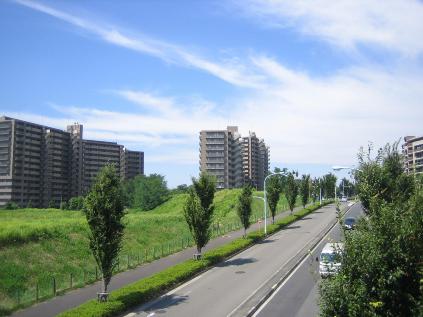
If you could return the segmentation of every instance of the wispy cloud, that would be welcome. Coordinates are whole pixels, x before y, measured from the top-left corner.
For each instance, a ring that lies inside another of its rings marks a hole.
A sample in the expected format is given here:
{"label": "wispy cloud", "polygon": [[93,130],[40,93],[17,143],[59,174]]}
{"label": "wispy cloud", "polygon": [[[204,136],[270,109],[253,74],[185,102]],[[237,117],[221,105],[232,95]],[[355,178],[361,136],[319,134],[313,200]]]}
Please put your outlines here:
{"label": "wispy cloud", "polygon": [[166,62],[188,67],[192,67],[208,73],[226,82],[239,87],[256,88],[262,87],[261,78],[251,73],[240,65],[232,63],[231,61],[212,61],[187,50],[180,46],[155,39],[145,36],[130,36],[115,27],[97,22],[88,20],[49,6],[30,0],[15,0],[16,3],[64,21],[93,34],[105,41],[112,44],[145,54],[159,58]]}
{"label": "wispy cloud", "polygon": [[362,44],[372,45],[400,53],[405,56],[417,56],[423,52],[423,43],[420,39],[423,29],[423,2],[416,0],[389,0],[385,1],[373,0],[349,0],[338,1],[326,0],[304,1],[278,0],[234,0],[238,12],[242,12],[262,24],[269,27],[298,29],[301,33],[319,38],[328,42],[332,45],[346,49],[355,49]]}

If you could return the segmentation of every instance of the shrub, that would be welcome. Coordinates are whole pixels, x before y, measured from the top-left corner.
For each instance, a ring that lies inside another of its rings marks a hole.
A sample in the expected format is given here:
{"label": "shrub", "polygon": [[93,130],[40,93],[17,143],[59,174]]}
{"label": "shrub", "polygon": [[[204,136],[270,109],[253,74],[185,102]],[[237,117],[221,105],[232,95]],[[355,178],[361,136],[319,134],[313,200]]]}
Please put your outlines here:
{"label": "shrub", "polygon": [[19,207],[17,203],[9,201],[8,204],[7,202],[4,208],[7,210],[14,210],[19,209]]}
{"label": "shrub", "polygon": [[[147,302],[159,296],[170,289],[183,282],[184,282],[215,264],[259,241],[265,236],[261,231],[256,231],[248,234],[246,238],[238,238],[227,244],[206,252],[201,260],[189,260],[168,268],[160,272],[114,291],[111,294],[107,303],[99,303],[95,300],[91,300],[71,310],[62,313],[58,317],[95,317],[112,316],[120,314],[131,308]],[[274,224],[268,226],[268,232],[273,233],[287,225],[319,208],[319,205],[315,205],[310,208],[304,209],[281,219]],[[325,201],[322,206],[329,204],[332,201]]]}
{"label": "shrub", "polygon": [[76,197],[73,197],[69,200],[68,205],[69,209],[72,210],[82,210],[84,201],[84,197],[80,196]]}

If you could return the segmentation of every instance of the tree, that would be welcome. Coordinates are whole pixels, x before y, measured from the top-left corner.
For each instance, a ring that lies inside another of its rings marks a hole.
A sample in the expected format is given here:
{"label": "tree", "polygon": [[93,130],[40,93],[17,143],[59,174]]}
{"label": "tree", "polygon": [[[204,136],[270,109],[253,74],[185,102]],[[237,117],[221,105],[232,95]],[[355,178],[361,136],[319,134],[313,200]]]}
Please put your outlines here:
{"label": "tree", "polygon": [[214,210],[213,200],[216,189],[216,182],[214,177],[203,172],[198,179],[192,178],[193,186],[190,190],[189,195],[184,207],[184,216],[197,247],[197,257],[200,258],[202,248],[208,243],[211,233],[210,227]]}
{"label": "tree", "polygon": [[311,196],[314,204],[320,197],[320,179],[318,178],[314,178],[311,183]]}
{"label": "tree", "polygon": [[81,196],[77,196],[79,197],[73,197],[69,200],[68,204],[68,208],[71,210],[79,210],[83,209],[84,202],[84,198]]}
{"label": "tree", "polygon": [[274,223],[274,220],[276,212],[277,205],[280,198],[281,190],[281,184],[279,176],[275,175],[275,176],[270,177],[267,179],[266,190],[266,197],[272,217],[272,223]]}
{"label": "tree", "polygon": [[298,184],[296,181],[293,173],[289,173],[289,174],[287,178],[286,188],[285,195],[287,199],[291,214],[292,214],[293,210],[294,210],[299,189],[298,188]]}
{"label": "tree", "polygon": [[302,175],[302,177],[300,185],[301,200],[302,200],[303,207],[304,209],[309,200],[310,196],[310,191],[311,193],[310,186],[310,175]]}
{"label": "tree", "polygon": [[355,194],[354,185],[354,184],[344,177],[341,181],[339,186],[338,188],[339,192],[346,196],[346,197],[350,197],[354,195]]}
{"label": "tree", "polygon": [[246,237],[246,232],[247,230],[250,226],[250,218],[252,210],[251,203],[252,205],[252,191],[251,187],[247,185],[243,187],[242,191],[238,198],[237,211],[237,213],[244,228],[244,237]]}
{"label": "tree", "polygon": [[374,158],[372,155],[372,146],[369,145],[367,154],[361,147],[358,157],[359,163],[359,167],[355,173],[356,189],[363,206],[366,210],[370,210],[371,201],[375,199],[390,203],[394,201],[398,202],[405,202],[411,197],[415,190],[416,183],[413,177],[404,173],[402,157],[398,151],[398,143],[394,143],[393,145],[387,144],[384,148],[380,148]]}
{"label": "tree", "polygon": [[325,175],[324,175],[322,179],[322,186],[325,198],[329,198],[331,197],[335,198],[335,187],[337,179],[337,178],[334,174],[330,173]]}
{"label": "tree", "polygon": [[101,273],[103,282],[102,292],[107,294],[107,289],[112,276],[113,270],[119,263],[118,255],[122,247],[122,242],[125,226],[122,220],[125,214],[120,181],[114,165],[108,164],[98,173],[96,180],[86,197],[84,203],[84,210],[90,231],[89,236],[89,245]]}
{"label": "tree", "polygon": [[321,298],[320,303],[320,316],[422,316],[423,274],[422,268],[423,258],[423,192],[417,191],[414,185],[410,185],[414,178],[404,173],[401,165],[402,159],[395,147],[389,145],[379,150],[375,159],[368,156],[364,161],[359,158],[360,166],[355,176],[360,180],[357,184],[358,195],[366,200],[369,216],[361,218],[353,233],[344,233],[344,248],[340,270],[337,275],[322,282],[320,289]]}
{"label": "tree", "polygon": [[133,207],[139,208],[146,211],[153,209],[164,202],[169,198],[169,193],[166,182],[163,175],[156,174],[151,174],[148,176],[140,175],[134,178],[134,182]]}

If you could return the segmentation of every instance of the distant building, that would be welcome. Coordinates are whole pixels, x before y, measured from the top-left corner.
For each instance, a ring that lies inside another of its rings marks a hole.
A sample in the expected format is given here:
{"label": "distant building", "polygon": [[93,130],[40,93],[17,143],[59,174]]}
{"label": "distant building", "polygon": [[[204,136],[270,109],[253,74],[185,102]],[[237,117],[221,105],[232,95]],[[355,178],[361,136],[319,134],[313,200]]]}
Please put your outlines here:
{"label": "distant building", "polygon": [[79,124],[69,125],[66,131],[3,116],[0,120],[0,206],[4,206],[9,201],[15,202],[21,206],[45,207],[51,204],[57,206],[63,201],[67,201],[72,197],[85,194],[90,188],[95,177],[100,169],[107,163],[114,163],[123,180],[144,173],[144,152],[127,151],[123,146],[113,142],[83,140],[83,126]]}
{"label": "distant building", "polygon": [[258,139],[254,132],[250,133],[248,137],[241,137],[236,126],[230,126],[225,130],[204,130],[200,132],[200,171],[208,173],[215,176],[217,180],[217,188],[238,188],[247,183],[252,184],[255,188],[262,189],[264,178],[269,169],[269,148],[265,145],[264,140]]}
{"label": "distant building", "polygon": [[423,174],[423,136],[418,137],[412,136],[405,136],[404,139],[404,144],[402,145],[404,157],[405,171],[410,174],[410,173]]}

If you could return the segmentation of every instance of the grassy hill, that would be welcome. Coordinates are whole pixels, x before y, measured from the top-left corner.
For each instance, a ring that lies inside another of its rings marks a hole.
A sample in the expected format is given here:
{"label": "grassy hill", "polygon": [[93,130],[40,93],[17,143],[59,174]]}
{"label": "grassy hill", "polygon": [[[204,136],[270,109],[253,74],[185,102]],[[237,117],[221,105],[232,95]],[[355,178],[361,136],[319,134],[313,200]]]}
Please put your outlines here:
{"label": "grassy hill", "polygon": [[[68,288],[72,283],[73,287],[82,285],[87,281],[93,281],[95,277],[95,263],[88,246],[88,229],[84,214],[79,211],[66,211],[55,209],[21,209],[12,211],[0,210],[0,311],[6,312],[20,303],[31,301],[36,297],[36,285],[38,285],[38,298],[51,296],[53,291],[53,276],[58,290]],[[125,217],[126,229],[121,260],[121,270],[127,268],[128,261],[133,266],[142,261],[151,260],[156,257],[179,250],[189,242],[190,234],[183,216],[183,205],[186,199],[186,194],[173,195],[168,201],[148,212],[135,209],[130,209]],[[216,193],[214,202],[215,206],[214,227],[217,230],[217,224],[227,230],[238,221],[235,208],[240,190],[223,190]],[[254,198],[252,220],[263,216],[263,201]],[[282,198],[278,209],[285,209],[286,201]],[[216,230],[214,235],[222,234]],[[261,192],[253,195],[262,195]]]}

